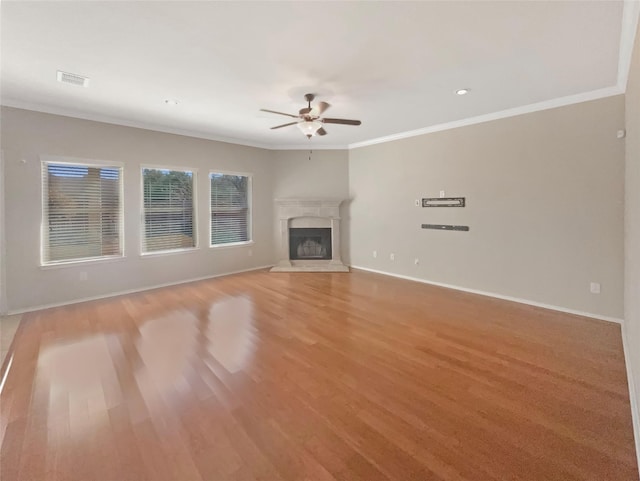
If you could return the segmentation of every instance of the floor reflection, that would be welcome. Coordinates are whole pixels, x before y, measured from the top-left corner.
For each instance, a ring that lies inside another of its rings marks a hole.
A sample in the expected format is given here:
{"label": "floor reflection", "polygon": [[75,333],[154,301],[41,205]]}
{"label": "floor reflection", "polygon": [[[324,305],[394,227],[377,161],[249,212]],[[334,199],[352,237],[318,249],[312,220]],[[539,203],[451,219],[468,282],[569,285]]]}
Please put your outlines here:
{"label": "floor reflection", "polygon": [[42,351],[38,359],[36,385],[33,403],[38,404],[48,401],[48,426],[51,435],[60,434],[66,437],[67,426],[71,438],[77,438],[90,433],[100,425],[108,423],[107,410],[122,400],[113,359],[109,351],[108,343],[114,335],[95,335],[76,342],[52,345]]}
{"label": "floor reflection", "polygon": [[152,387],[161,392],[174,388],[179,389],[183,377],[191,358],[195,355],[197,345],[198,323],[197,317],[189,311],[175,311],[168,315],[160,318],[148,320],[140,329],[140,335],[136,343],[136,348],[144,366],[136,372],[136,378],[142,389],[143,393],[148,391]]}
{"label": "floor reflection", "polygon": [[228,371],[232,373],[242,369],[250,360],[254,351],[253,334],[255,330],[253,323],[253,304],[250,299],[243,297],[234,297],[214,303],[210,308],[208,316],[208,326],[205,334],[208,341],[207,350]]}
{"label": "floor reflection", "polygon": [[13,361],[0,395],[0,479],[57,481],[209,481],[367,479],[426,479],[435,476],[484,481],[513,479],[638,480],[624,365],[618,330],[609,324],[552,313],[492,302],[441,289],[365,273],[284,275],[257,272],[26,314],[12,350]]}
{"label": "floor reflection", "polygon": [[214,302],[208,309],[198,313],[187,310],[176,311],[160,318],[147,320],[140,329],[135,345],[141,364],[135,373],[136,381],[148,408],[155,411],[160,405],[174,404],[188,394],[198,389],[204,375],[209,375],[208,360],[213,359],[231,373],[238,372],[250,359],[253,352],[253,306],[249,299],[242,297],[234,297]]}
{"label": "floor reflection", "polygon": [[232,374],[246,367],[253,357],[256,335],[253,317],[253,305],[249,298],[239,296],[216,301],[199,312],[185,309],[177,310],[161,317],[148,319],[134,332],[103,335],[91,335],[75,342],[59,343],[43,348],[38,359],[33,406],[46,413],[48,418],[49,442],[59,442],[70,439],[81,441],[93,432],[109,424],[110,410],[115,407],[124,408],[124,415],[135,423],[160,413],[162,418],[181,412],[171,410],[207,396],[213,392],[211,377],[222,374],[219,370],[210,368],[215,364]]}

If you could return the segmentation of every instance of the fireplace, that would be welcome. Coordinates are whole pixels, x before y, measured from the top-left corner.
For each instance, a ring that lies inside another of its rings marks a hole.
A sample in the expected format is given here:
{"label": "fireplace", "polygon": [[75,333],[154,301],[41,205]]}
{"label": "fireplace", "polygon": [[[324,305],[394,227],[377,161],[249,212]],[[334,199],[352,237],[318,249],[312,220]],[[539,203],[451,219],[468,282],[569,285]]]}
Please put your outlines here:
{"label": "fireplace", "polygon": [[270,271],[275,272],[349,272],[349,268],[342,263],[340,252],[340,222],[339,207],[342,201],[338,199],[276,199],[279,217],[279,235],[278,262]]}
{"label": "fireplace", "polygon": [[331,228],[289,228],[289,256],[290,260],[321,259],[329,260],[332,258],[331,243]]}

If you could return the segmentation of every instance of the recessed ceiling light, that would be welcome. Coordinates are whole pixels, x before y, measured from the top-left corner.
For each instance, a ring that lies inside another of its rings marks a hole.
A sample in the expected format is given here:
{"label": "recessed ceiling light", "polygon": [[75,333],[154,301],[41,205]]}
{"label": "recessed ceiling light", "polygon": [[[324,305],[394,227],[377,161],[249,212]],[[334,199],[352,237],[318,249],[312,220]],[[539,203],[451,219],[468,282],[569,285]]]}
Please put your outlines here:
{"label": "recessed ceiling light", "polygon": [[178,105],[179,102],[177,100],[173,99],[166,99],[164,100],[165,104],[173,106]]}
{"label": "recessed ceiling light", "polygon": [[469,93],[470,89],[460,89],[455,92],[455,93],[460,96],[465,95],[468,93]]}

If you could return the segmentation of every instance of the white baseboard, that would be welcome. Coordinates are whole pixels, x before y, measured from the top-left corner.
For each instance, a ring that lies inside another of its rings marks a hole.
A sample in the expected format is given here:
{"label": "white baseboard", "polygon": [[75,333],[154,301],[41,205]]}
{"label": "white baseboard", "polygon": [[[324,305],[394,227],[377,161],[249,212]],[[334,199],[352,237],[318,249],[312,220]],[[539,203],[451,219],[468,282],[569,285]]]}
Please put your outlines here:
{"label": "white baseboard", "polygon": [[524,299],[501,295],[494,293],[442,283],[430,281],[423,279],[368,268],[352,265],[352,268],[403,279],[457,290],[515,302],[558,311],[597,319],[620,324],[624,355],[627,377],[633,429],[637,461],[640,475],[640,414],[634,379],[629,351],[629,343],[627,339],[627,331],[623,319],[605,316],[600,315],[537,302]]}
{"label": "white baseboard", "polygon": [[542,303],[525,299],[502,295],[496,293],[467,288],[428,280],[369,268],[353,265],[351,265],[352,268],[375,273],[403,279],[457,290],[519,303],[548,309],[595,319],[622,324],[624,323],[623,319],[615,318],[587,312],[570,309],[559,306]]}
{"label": "white baseboard", "polygon": [[42,305],[9,311],[8,315],[20,314],[30,312],[56,307],[113,297],[166,287],[168,287],[193,282],[220,277],[247,272],[265,269],[273,267],[273,264],[260,266],[234,271],[188,279],[139,288],[121,291],[100,295],[82,298],[56,303]]}
{"label": "white baseboard", "polygon": [[629,343],[627,337],[627,330],[625,325],[621,325],[623,347],[629,393],[629,397],[631,409],[632,421],[634,437],[639,473],[640,475],[640,415],[637,396],[636,395],[635,384],[629,350]]}

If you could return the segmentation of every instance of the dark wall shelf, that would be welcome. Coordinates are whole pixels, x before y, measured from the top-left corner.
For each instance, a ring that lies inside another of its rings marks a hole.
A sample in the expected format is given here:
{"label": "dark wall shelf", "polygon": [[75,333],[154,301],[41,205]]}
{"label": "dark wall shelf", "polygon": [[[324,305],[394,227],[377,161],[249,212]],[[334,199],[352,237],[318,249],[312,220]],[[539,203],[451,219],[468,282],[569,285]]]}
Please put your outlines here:
{"label": "dark wall shelf", "polygon": [[428,224],[422,224],[422,229],[448,230],[461,231],[469,231],[469,226],[459,225],[448,225]]}
{"label": "dark wall shelf", "polygon": [[465,207],[465,197],[460,197],[456,198],[422,198],[422,207]]}

